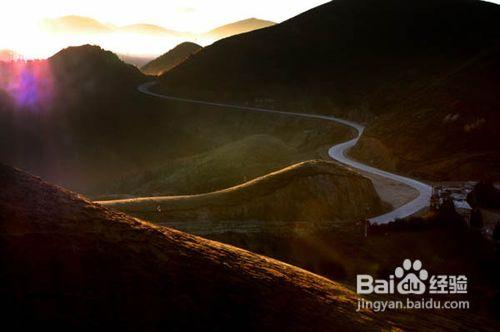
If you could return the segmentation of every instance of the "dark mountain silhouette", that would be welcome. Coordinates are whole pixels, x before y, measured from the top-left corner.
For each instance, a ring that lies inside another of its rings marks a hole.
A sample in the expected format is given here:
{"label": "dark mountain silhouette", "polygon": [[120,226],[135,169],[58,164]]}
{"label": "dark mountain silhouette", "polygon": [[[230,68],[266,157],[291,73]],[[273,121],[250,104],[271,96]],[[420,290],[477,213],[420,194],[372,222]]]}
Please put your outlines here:
{"label": "dark mountain silhouette", "polygon": [[211,38],[217,40],[221,39],[235,35],[244,33],[268,27],[275,25],[276,23],[269,21],[253,18],[248,19],[236,22],[221,26],[206,33],[205,37]]}
{"label": "dark mountain silhouette", "polygon": [[186,60],[188,58],[202,49],[200,45],[193,43],[189,42],[185,42],[177,46],[171,50],[143,66],[141,69],[144,73],[151,75],[159,75],[164,73],[170,70]]}
{"label": "dark mountain silhouette", "polygon": [[483,51],[449,71],[426,80],[416,81],[406,97],[395,95],[396,101],[385,103],[387,113],[373,121],[355,154],[385,168],[385,162],[372,154],[378,152],[377,146],[382,146],[382,150],[389,150],[388,160],[396,160],[395,167],[418,176],[439,180],[447,180],[462,179],[467,180],[496,179],[500,178],[500,132],[499,128],[500,118],[500,100],[498,96],[500,84],[500,43]]}
{"label": "dark mountain silhouette", "polygon": [[169,229],[157,227],[120,213],[112,212],[75,194],[51,185],[20,171],[0,165],[0,215],[2,226],[0,233],[2,272],[0,276],[0,303],[5,323],[22,329],[48,326],[52,329],[76,330],[116,328],[148,330],[196,330],[200,329],[245,330],[267,330],[272,329],[303,330],[308,329],[325,330],[334,326],[338,329],[368,331],[395,328],[396,324],[369,311],[356,312],[357,296],[341,285],[292,266],[239,249]]}
{"label": "dark mountain silhouette", "polygon": [[[397,168],[435,178],[456,177],[475,177],[479,159],[472,160],[464,170],[449,173],[450,166],[444,171],[438,164],[445,160],[460,164],[478,154],[487,163],[485,171],[495,173],[499,168],[498,147],[494,142],[500,142],[500,132],[497,127],[499,102],[494,93],[499,85],[497,48],[500,38],[500,6],[476,0],[337,0],[314,9],[276,26],[221,40],[201,51],[184,63],[166,74],[161,80],[170,93],[210,99],[252,102],[257,99],[270,98],[277,100],[281,108],[305,109],[316,112],[334,113],[341,116],[369,121],[378,117],[376,124],[366,134],[395,154]],[[460,120],[453,123],[453,128],[442,130],[440,125],[447,116],[452,119],[457,112]],[[374,159],[361,153],[360,157]],[[421,132],[428,134],[423,139]]]}
{"label": "dark mountain silhouette", "polygon": [[[0,135],[0,160],[6,163],[26,168],[38,175],[43,175],[56,182],[69,184],[64,179],[83,184],[88,181],[78,175],[91,164],[106,160],[109,166],[118,146],[130,144],[135,137],[128,137],[129,134],[137,135],[131,128],[137,121],[130,115],[140,101],[136,92],[136,86],[146,79],[138,69],[121,61],[116,55],[95,46],[72,47],[59,52],[47,60],[9,63],[0,64],[0,90],[5,97],[0,99],[0,121],[2,128]],[[111,137],[118,139],[115,143]]]}
{"label": "dark mountain silhouette", "polygon": [[139,70],[133,66],[125,63],[116,55],[97,46],[87,45],[77,47],[70,47],[62,50],[51,57],[48,60],[55,83],[58,87],[59,94],[67,93],[92,92],[99,92],[113,90],[118,91],[119,89],[133,86],[144,77]]}

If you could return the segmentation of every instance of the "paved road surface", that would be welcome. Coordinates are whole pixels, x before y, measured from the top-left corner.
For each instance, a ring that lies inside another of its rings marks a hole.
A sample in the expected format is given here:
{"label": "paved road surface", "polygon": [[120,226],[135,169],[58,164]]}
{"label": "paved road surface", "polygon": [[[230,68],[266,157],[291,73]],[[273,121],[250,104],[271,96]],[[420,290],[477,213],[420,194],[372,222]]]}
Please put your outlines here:
{"label": "paved road surface", "polygon": [[432,187],[422,182],[375,168],[353,160],[346,156],[347,151],[356,145],[364,131],[365,127],[357,123],[331,116],[314,114],[287,112],[251,107],[232,105],[220,103],[168,96],[150,91],[150,87],[156,82],[150,82],[139,86],[138,90],[143,93],[160,98],[175,101],[225,108],[229,108],[235,110],[269,113],[308,118],[320,119],[337,122],[353,128],[357,131],[357,136],[351,140],[331,147],[329,151],[329,155],[332,159],[350,167],[372,174],[393,180],[404,184],[416,189],[419,193],[418,197],[388,213],[369,219],[371,223],[381,224],[388,223],[396,219],[410,216],[429,206],[430,200],[432,193]]}

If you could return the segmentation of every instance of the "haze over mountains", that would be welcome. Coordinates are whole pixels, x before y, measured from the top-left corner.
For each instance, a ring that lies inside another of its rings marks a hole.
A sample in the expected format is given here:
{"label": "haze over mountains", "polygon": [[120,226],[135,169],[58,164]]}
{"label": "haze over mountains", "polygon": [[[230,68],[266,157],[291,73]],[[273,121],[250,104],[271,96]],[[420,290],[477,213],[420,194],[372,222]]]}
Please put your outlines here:
{"label": "haze over mountains", "polygon": [[[53,32],[66,33],[103,33],[117,30],[130,31],[136,33],[142,33],[147,34],[151,33],[193,36],[194,34],[172,30],[157,25],[141,23],[122,26],[118,26],[110,24],[103,23],[97,20],[88,17],[72,15],[43,20],[42,25]],[[204,34],[213,39],[220,39],[239,34],[268,27],[277,24],[270,21],[262,20],[255,18],[250,18],[221,26],[205,33]]]}
{"label": "haze over mountains", "polygon": [[276,23],[269,21],[262,20],[253,18],[248,19],[228,24],[212,30],[206,33],[205,36],[214,40],[217,40],[244,33],[265,28],[275,25]]}
{"label": "haze over mountains", "polygon": [[103,23],[89,17],[72,15],[43,20],[40,25],[43,30],[51,34],[55,44],[63,46],[87,43],[96,44],[120,54],[123,58],[142,66],[145,62],[144,58],[149,60],[163,53],[167,50],[183,42],[191,41],[204,45],[210,44],[217,40],[233,35],[239,34],[276,24],[274,23],[253,18],[225,25],[208,32],[197,33],[176,31],[158,25],[141,23],[122,26]]}
{"label": "haze over mountains", "polygon": [[223,40],[205,48],[187,61],[166,74],[162,79],[165,91],[172,94],[208,99],[237,101],[243,103],[251,103],[258,99],[274,99],[281,109],[314,111],[374,122],[375,126],[369,126],[363,144],[370,145],[357,156],[376,163],[376,156],[389,150],[392,155],[381,160],[393,162],[385,166],[435,179],[465,179],[499,175],[499,115],[498,111],[499,59],[496,55],[500,38],[500,6],[486,2],[470,0],[413,0],[407,1],[385,0],[337,0],[314,9],[276,26]]}
{"label": "haze over mountains", "polygon": [[70,15],[42,21],[42,26],[54,33],[69,34],[91,34],[100,33],[123,32],[129,32],[139,34],[148,34],[167,35],[171,36],[176,35],[180,35],[183,33],[164,28],[157,25],[140,23],[136,24],[122,26],[118,26],[110,24],[106,24],[89,17]]}
{"label": "haze over mountains", "polygon": [[74,34],[97,33],[105,33],[113,31],[114,27],[100,22],[94,19],[87,17],[72,15],[51,19],[47,19],[41,22],[42,26],[53,33],[67,33]]}

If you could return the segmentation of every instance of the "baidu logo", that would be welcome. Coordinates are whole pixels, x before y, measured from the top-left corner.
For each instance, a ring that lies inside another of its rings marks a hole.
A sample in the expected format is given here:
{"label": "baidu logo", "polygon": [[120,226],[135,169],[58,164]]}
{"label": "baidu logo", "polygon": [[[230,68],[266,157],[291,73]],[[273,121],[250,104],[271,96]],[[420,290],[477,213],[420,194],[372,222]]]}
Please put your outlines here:
{"label": "baidu logo", "polygon": [[357,275],[357,293],[366,295],[371,294],[393,294],[397,293],[403,295],[421,295],[427,292],[431,294],[467,294],[467,277],[462,275],[458,276],[452,275],[436,275],[430,276],[427,270],[423,268],[422,262],[418,259],[413,261],[409,259],[405,259],[401,266],[396,267],[393,274],[389,275],[389,279],[376,279],[369,275]]}
{"label": "baidu logo", "polygon": [[397,289],[398,293],[405,295],[412,294],[420,295],[425,293],[426,289],[426,284],[424,283],[428,278],[428,272],[424,269],[422,269],[422,262],[419,260],[415,260],[412,264],[412,260],[406,259],[403,263],[402,267],[397,267],[395,270],[395,274],[396,278],[401,279],[397,285]]}

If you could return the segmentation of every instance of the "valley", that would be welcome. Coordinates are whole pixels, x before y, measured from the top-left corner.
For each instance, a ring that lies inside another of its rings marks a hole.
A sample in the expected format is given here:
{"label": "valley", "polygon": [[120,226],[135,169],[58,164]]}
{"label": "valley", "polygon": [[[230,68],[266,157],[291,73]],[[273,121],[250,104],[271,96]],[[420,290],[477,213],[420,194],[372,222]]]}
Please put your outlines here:
{"label": "valley", "polygon": [[[241,2],[180,5],[169,2],[153,5],[147,0],[140,4],[123,1],[115,14],[101,10],[109,4],[73,3],[78,10],[48,9],[32,16],[0,21],[0,32],[17,19],[26,28],[12,31],[0,56],[0,304],[7,323],[19,330],[38,329],[63,330],[216,331],[497,331],[500,327],[500,56],[500,5],[477,0],[335,0],[328,2]],[[390,292],[359,292],[361,276],[399,285]],[[427,300],[464,307],[390,308],[374,304],[423,302]],[[36,55],[57,48],[56,54],[38,59]],[[373,305],[359,310],[360,302]],[[39,14],[42,25],[33,20]]]}

